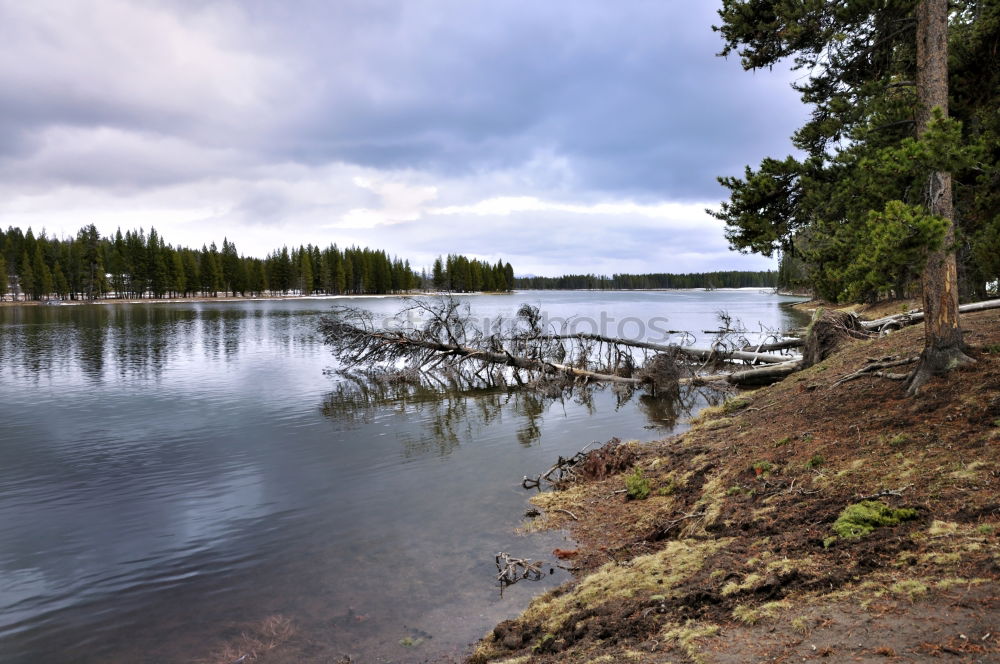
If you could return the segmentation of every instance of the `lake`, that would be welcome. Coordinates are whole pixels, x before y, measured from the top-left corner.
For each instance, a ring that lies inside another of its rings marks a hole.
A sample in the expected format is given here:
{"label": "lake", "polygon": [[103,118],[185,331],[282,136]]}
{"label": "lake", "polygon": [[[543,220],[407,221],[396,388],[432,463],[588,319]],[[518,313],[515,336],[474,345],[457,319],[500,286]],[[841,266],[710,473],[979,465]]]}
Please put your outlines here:
{"label": "lake", "polygon": [[[564,533],[518,535],[529,494],[519,486],[523,475],[536,475],[591,442],[612,438],[651,440],[682,428],[685,412],[637,396],[627,401],[611,389],[556,398],[494,389],[442,392],[406,387],[376,387],[343,379],[316,331],[319,317],[337,303],[363,306],[386,316],[402,306],[401,298],[320,298],[209,303],[161,303],[0,307],[0,662],[226,662],[277,643],[266,661],[303,661],[410,662],[458,660],[494,623],[521,612],[532,596],[569,578],[557,568],[540,583],[522,582],[499,593],[493,556],[499,551],[538,560],[566,542]],[[664,330],[691,330],[705,348],[723,310],[750,329],[787,329],[802,324],[783,304],[794,299],[752,290],[646,292],[528,292],[467,298],[477,319],[512,315],[523,301],[535,305],[553,322],[569,321],[575,331],[658,339]],[[687,407],[697,410],[705,398],[694,394]]]}

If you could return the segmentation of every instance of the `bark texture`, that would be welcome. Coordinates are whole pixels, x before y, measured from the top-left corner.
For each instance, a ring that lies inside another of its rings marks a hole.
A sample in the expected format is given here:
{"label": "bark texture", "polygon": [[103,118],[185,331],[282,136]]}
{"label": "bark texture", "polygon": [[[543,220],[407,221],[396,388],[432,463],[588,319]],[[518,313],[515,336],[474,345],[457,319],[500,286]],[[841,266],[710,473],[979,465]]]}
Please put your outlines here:
{"label": "bark texture", "polygon": [[[957,269],[954,242],[952,179],[949,172],[934,172],[929,178],[927,189],[927,207],[930,213],[949,220],[948,228],[941,248],[929,253],[923,273],[923,300],[925,336],[925,347],[919,363],[909,379],[908,393],[912,395],[931,377],[972,361],[964,352],[965,347],[959,322]],[[948,0],[920,0],[917,10],[917,65],[916,84],[919,104],[917,129],[919,137],[926,131],[934,109],[938,107],[945,116],[948,112]]]}

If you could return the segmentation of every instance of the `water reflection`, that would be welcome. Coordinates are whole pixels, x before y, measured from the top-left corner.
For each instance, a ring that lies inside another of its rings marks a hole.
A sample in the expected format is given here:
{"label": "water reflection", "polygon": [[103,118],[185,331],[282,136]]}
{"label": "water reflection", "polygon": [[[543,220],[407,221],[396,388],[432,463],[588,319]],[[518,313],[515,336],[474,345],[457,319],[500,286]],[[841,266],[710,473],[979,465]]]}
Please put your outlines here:
{"label": "water reflection", "polygon": [[636,390],[632,386],[601,384],[512,388],[499,387],[461,386],[458,382],[444,386],[434,376],[420,376],[404,379],[397,375],[359,372],[337,372],[338,381],[322,402],[320,409],[324,416],[350,427],[369,425],[391,413],[419,427],[419,431],[400,434],[405,458],[428,455],[447,456],[465,441],[474,440],[482,429],[500,422],[507,429],[513,429],[515,438],[522,447],[530,447],[538,443],[543,434],[543,423],[571,404],[590,417],[598,412],[595,394],[610,395],[604,407],[610,406],[617,412],[635,401],[647,420],[646,429],[668,431],[676,428],[680,419],[707,405],[716,405],[725,397],[724,393],[709,387],[684,386],[671,392],[653,395]]}
{"label": "water reflection", "polygon": [[311,326],[303,324],[302,317],[283,312],[276,315],[265,311],[192,304],[187,306],[153,305],[109,305],[98,306],[30,307],[0,307],[0,364],[18,380],[39,381],[77,372],[93,385],[100,385],[114,376],[117,380],[159,381],[170,366],[189,362],[191,349],[199,349],[207,361],[234,362],[245,344],[272,341],[284,349],[313,347],[316,343]]}

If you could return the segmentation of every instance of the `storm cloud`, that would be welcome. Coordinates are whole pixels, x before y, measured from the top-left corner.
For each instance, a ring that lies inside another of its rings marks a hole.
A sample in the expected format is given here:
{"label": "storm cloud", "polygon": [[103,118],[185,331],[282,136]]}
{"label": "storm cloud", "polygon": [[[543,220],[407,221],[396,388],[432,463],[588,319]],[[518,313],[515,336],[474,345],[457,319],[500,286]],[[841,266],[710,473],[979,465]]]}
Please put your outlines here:
{"label": "storm cloud", "polygon": [[716,57],[722,41],[712,30],[717,2],[564,0],[485,2],[462,0],[354,0],[302,2],[185,0],[150,2],[49,0],[0,2],[0,223],[68,233],[91,221],[101,230],[154,225],[172,243],[199,245],[228,235],[244,253],[259,254],[285,243],[357,243],[382,247],[420,263],[449,252],[512,260],[521,272],[706,270],[768,263],[727,253],[720,225],[703,213],[725,195],[714,178],[789,149],[787,137],[805,116],[786,71],[744,73],[737,62]]}

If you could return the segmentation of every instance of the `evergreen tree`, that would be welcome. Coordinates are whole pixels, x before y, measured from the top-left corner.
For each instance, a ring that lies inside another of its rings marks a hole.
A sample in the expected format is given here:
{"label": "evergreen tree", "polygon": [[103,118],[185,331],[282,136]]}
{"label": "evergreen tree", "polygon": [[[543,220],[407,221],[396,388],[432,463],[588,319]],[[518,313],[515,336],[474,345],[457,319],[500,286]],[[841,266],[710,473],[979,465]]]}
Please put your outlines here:
{"label": "evergreen tree", "polygon": [[301,247],[299,252],[300,258],[300,292],[304,295],[311,295],[313,288],[313,277],[314,279],[312,264],[311,252],[304,250]]}
{"label": "evergreen tree", "polygon": [[[959,287],[953,227],[951,173],[968,183],[973,203],[988,218],[991,186],[979,174],[997,174],[996,134],[976,127],[996,127],[997,36],[1000,32],[1000,8],[993,2],[962,0],[955,2],[950,26],[946,0],[891,0],[879,3],[778,2],[762,0],[723,0],[721,31],[726,43],[722,55],[738,51],[745,69],[769,68],[784,58],[793,58],[795,68],[810,72],[808,78],[795,85],[813,108],[811,119],[793,135],[794,145],[807,154],[805,159],[765,160],[757,172],[747,169],[744,178],[721,178],[733,194],[715,215],[727,222],[727,235],[733,247],[744,251],[801,253],[818,294],[835,299],[903,296],[919,273],[925,310],[925,351],[910,387],[913,392],[928,376],[966,361],[957,312]],[[964,45],[955,64],[967,74],[956,78],[958,119],[949,116],[948,34]],[[995,150],[986,164],[980,160],[990,144]],[[994,44],[992,50],[975,45],[982,40]],[[989,106],[985,124],[977,114]],[[982,217],[971,221],[970,236]],[[991,82],[985,94],[977,86]]]}
{"label": "evergreen tree", "polygon": [[435,290],[443,290],[446,286],[446,280],[442,258],[439,255],[434,262],[432,270],[432,285]]}
{"label": "evergreen tree", "polygon": [[28,256],[27,245],[26,244],[19,263],[20,270],[19,275],[18,286],[24,300],[27,301],[32,295],[36,288],[35,283],[35,277],[31,262]]}
{"label": "evergreen tree", "polygon": [[67,279],[59,263],[56,262],[53,271],[53,286],[55,291],[60,298],[65,298],[69,296],[70,287]]}

